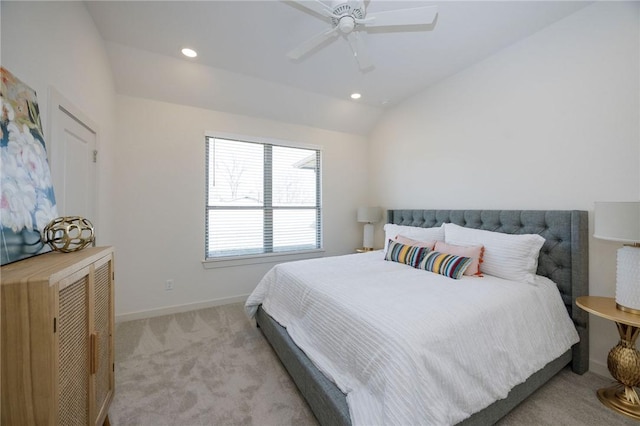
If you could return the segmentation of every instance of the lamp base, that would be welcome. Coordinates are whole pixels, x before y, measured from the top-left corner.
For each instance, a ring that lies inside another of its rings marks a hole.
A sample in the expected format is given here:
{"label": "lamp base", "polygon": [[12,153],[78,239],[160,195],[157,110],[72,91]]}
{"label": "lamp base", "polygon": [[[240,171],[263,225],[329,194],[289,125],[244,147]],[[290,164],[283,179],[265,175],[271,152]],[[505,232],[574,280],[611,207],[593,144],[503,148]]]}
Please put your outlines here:
{"label": "lamp base", "polygon": [[616,301],[617,309],[627,312],[640,315],[640,248],[633,246],[624,246],[617,251],[617,264]]}
{"label": "lamp base", "polygon": [[374,242],[374,225],[371,223],[367,223],[364,225],[363,248],[366,250],[370,249],[373,250]]}
{"label": "lamp base", "polygon": [[631,308],[621,305],[618,303],[616,303],[616,309],[617,309],[624,312],[636,315],[640,315],[640,310],[635,309]]}

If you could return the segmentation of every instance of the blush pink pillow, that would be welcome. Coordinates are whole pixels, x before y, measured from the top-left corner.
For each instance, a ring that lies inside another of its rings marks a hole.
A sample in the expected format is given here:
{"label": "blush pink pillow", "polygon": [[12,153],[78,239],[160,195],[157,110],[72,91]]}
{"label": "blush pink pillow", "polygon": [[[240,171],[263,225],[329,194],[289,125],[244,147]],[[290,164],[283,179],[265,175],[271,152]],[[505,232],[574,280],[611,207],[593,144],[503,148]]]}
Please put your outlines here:
{"label": "blush pink pillow", "polygon": [[477,246],[464,246],[449,244],[440,241],[436,241],[434,250],[438,252],[471,258],[473,261],[465,271],[463,275],[471,275],[482,276],[480,268],[484,252],[484,246],[479,245]]}
{"label": "blush pink pillow", "polygon": [[436,243],[436,241],[421,241],[412,239],[401,235],[397,235],[394,239],[395,241],[400,243],[403,244],[412,246],[430,248],[428,249],[433,250]]}

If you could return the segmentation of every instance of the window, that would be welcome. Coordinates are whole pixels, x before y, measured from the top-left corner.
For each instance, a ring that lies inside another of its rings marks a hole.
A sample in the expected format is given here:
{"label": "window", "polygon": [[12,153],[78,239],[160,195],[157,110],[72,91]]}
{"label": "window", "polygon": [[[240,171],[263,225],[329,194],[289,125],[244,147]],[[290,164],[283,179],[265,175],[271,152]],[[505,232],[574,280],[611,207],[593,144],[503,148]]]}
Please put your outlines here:
{"label": "window", "polygon": [[316,149],[302,148],[260,142],[235,140],[216,137],[206,137],[207,177],[206,236],[205,258],[211,259],[302,251],[320,249],[322,245],[320,172],[320,151]]}

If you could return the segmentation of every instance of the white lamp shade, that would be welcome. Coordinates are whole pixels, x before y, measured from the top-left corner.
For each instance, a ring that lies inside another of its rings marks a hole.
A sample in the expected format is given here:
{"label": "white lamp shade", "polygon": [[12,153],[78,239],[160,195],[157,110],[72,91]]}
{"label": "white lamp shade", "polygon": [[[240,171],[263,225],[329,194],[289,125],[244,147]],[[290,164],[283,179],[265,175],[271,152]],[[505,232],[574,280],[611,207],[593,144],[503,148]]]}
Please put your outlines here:
{"label": "white lamp shade", "polygon": [[381,207],[359,207],[357,211],[357,222],[372,223],[378,222],[381,218]]}
{"label": "white lamp shade", "polygon": [[595,202],[594,238],[630,243],[640,243],[640,202]]}

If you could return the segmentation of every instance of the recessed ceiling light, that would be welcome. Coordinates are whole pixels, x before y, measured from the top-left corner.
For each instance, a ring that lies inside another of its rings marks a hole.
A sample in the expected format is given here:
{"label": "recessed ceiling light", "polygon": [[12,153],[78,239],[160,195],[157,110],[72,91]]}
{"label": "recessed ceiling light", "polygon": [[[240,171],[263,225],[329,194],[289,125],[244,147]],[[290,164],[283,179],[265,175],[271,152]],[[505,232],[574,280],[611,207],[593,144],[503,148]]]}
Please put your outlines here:
{"label": "recessed ceiling light", "polygon": [[352,99],[356,100],[361,98],[361,94],[359,93],[353,93],[350,95],[351,99]]}
{"label": "recessed ceiling light", "polygon": [[195,50],[188,48],[183,48],[181,52],[182,52],[182,54],[190,58],[193,58],[197,56],[197,52]]}

